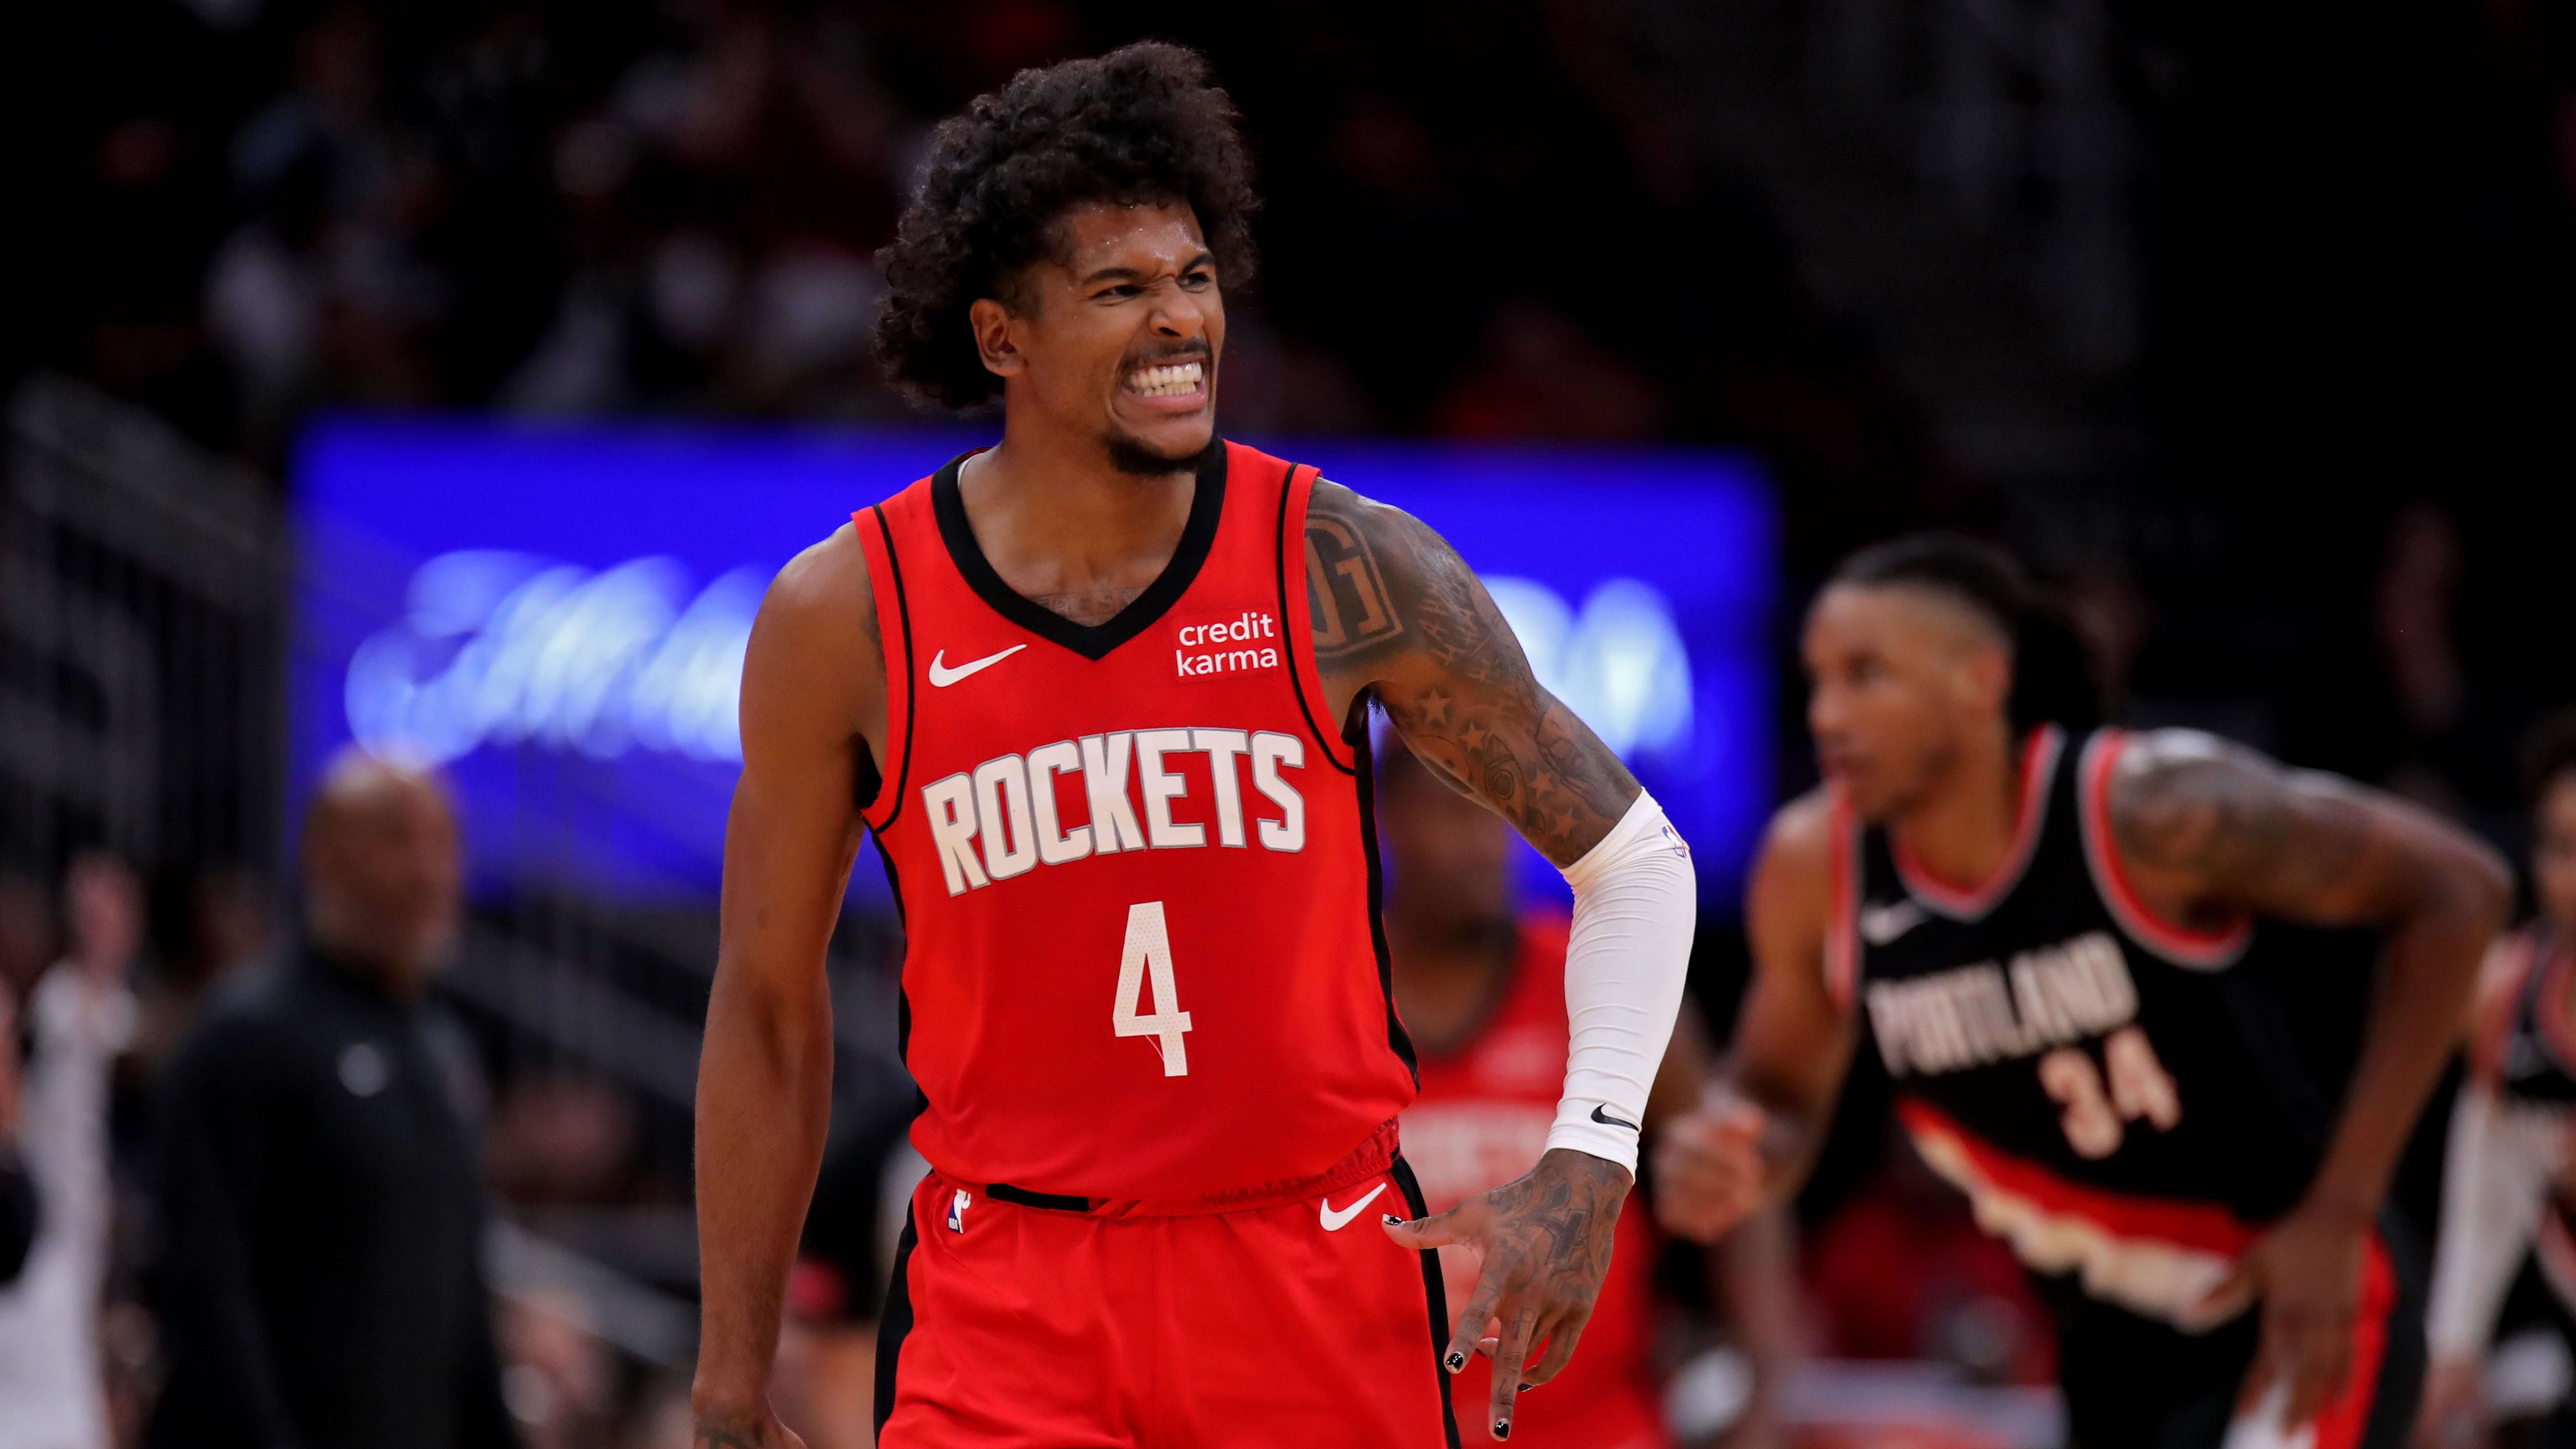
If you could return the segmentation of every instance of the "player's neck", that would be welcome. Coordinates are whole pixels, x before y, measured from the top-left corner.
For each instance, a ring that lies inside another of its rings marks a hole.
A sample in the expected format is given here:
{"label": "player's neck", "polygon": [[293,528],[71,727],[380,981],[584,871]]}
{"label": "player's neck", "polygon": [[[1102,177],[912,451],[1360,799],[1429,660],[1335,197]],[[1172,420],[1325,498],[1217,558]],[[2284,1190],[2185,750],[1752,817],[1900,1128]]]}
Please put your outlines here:
{"label": "player's neck", "polygon": [[1995,727],[1972,732],[1924,796],[1892,823],[1891,834],[1922,867],[1947,884],[1970,889],[1990,880],[2011,855],[2019,821],[2023,783],[2011,730],[1999,721]]}
{"label": "player's neck", "polygon": [[1008,425],[1000,445],[968,461],[960,476],[960,493],[979,546],[998,573],[1019,592],[1030,596],[1144,588],[1159,574],[1177,549],[1195,497],[1196,469],[1186,462],[1169,473],[1149,476],[1119,471],[1097,438],[1066,439]]}

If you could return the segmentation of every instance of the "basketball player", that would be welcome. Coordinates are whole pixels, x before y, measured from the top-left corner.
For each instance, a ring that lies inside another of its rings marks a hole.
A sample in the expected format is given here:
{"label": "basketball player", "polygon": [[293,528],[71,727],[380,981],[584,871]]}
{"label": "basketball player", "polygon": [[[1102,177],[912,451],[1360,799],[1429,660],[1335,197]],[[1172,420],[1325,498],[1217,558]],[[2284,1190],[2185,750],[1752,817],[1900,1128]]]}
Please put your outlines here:
{"label": "basketball player", "polygon": [[[1456,1444],[1446,1378],[1493,1338],[1492,1438],[1509,1436],[1517,1392],[1564,1367],[1608,1268],[1646,1096],[1677,1009],[1695,905],[1687,849],[1611,752],[1542,689],[1473,573],[1419,522],[1215,434],[1227,287],[1250,274],[1248,163],[1229,100],[1190,51],[1143,44],[1021,75],[942,126],[892,247],[879,349],[899,382],[952,407],[1001,400],[1002,438],[871,508],[781,572],[753,629],[742,689],[744,764],[728,835],[722,946],[700,1082],[698,1183],[706,1310],[694,1399],[702,1445],[793,1444],[764,1401],[781,1293],[823,1140],[832,1049],[822,957],[863,827],[877,842],[907,926],[902,1002],[907,1059],[926,1101],[911,1138],[933,1169],[913,1198],[881,1329],[877,1411],[888,1448]],[[1369,706],[1454,784],[1500,812],[1567,874],[1576,896],[1563,978],[1574,1028],[1547,1152],[1525,1176],[1430,1217],[1397,1150],[1396,1116],[1416,1092],[1414,1053],[1389,997],[1370,812]],[[1433,1248],[1467,1244],[1483,1268],[1452,1332]]]}
{"label": "basketball player", "polygon": [[[2072,1440],[2085,1448],[2294,1442],[2325,1449],[2403,1442],[2421,1376],[2420,1326],[2401,1307],[2401,1267],[2376,1226],[2387,1178],[2446,1055],[2481,952],[2503,918],[2509,881],[2491,851],[2418,810],[2333,777],[2293,771],[2194,732],[2093,730],[2079,649],[1999,553],[1937,536],[1882,545],[1849,559],[1813,605],[1804,634],[1811,723],[1828,784],[1775,816],[1748,890],[1748,925],[1757,965],[1730,1068],[1736,1100],[1679,1125],[1658,1157],[1665,1223],[1701,1235],[1790,1190],[1807,1169],[1865,1017],[1918,1153],[1971,1197],[1982,1225],[2014,1246],[2056,1314]],[[2372,924],[2385,932],[2385,961],[2375,982],[2359,1062],[2340,1115],[2290,1068],[2285,1003],[2263,978],[2307,949],[2289,923]]]}
{"label": "basketball player", "polygon": [[[2524,1256],[2536,1246],[2544,1277],[2571,1311],[2576,1311],[2576,1233],[2567,1205],[2576,1182],[2576,996],[2576,714],[2560,714],[2536,729],[2526,755],[2534,812],[2533,878],[2539,913],[2531,924],[2497,942],[2483,974],[2473,1030],[2470,1075],[2455,1104],[2427,1332],[2432,1357],[2421,1440],[2429,1446],[2484,1442],[2482,1376],[2498,1311]],[[2550,1442],[2576,1444],[2576,1414],[2561,1406]]]}

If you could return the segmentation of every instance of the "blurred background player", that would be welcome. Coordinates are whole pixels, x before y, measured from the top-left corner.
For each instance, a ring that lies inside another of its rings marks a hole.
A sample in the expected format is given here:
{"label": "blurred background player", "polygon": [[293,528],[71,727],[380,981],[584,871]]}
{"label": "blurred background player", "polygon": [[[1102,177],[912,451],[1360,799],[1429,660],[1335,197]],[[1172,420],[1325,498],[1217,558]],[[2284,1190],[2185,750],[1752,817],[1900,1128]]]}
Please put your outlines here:
{"label": "blurred background player", "polygon": [[[2569,1220],[2571,1148],[2576,1148],[2576,714],[2562,713],[2536,727],[2525,754],[2534,804],[2531,867],[2537,913],[2531,922],[2499,940],[2489,955],[2472,1022],[2470,1074],[2454,1105],[2427,1333],[2431,1355],[2421,1437],[2429,1447],[2483,1443],[2489,1429],[2481,1385],[2499,1310],[2520,1266],[2534,1250],[2544,1278],[2571,1311],[2576,1311],[2576,1237]],[[2549,1428],[2548,1444],[2576,1444],[2576,1417],[2563,1403]]]}
{"label": "blurred background player", "polygon": [[[1704,1232],[1792,1188],[1807,1170],[1866,1017],[1918,1153],[1973,1199],[1981,1222],[2018,1250],[2058,1316],[2059,1366],[2074,1442],[2085,1449],[2218,1444],[2233,1434],[2299,1434],[2318,1449],[2399,1443],[2411,1429],[2422,1363],[2405,1250],[2378,1229],[2389,1177],[2445,1058],[2480,955],[2504,915],[2509,879],[2491,851],[2423,811],[2332,777],[2291,771],[2199,733],[2094,730],[2092,686],[2077,641],[2000,552],[1950,536],[1919,536],[1855,554],[1814,601],[1804,632],[1810,719],[1828,784],[1777,814],[1747,894],[1756,970],[1721,1101],[1658,1152],[1665,1189],[1698,1208],[1662,1216]],[[2340,1113],[2298,1076],[2283,1003],[2262,993],[2258,974],[2303,948],[2281,923],[2376,925],[2387,942],[2373,1000],[2359,1063]]]}
{"label": "blurred background player", "polygon": [[485,1213],[474,1144],[452,1096],[452,1073],[423,1032],[423,999],[455,945],[461,896],[456,825],[442,785],[424,772],[352,751],[337,760],[314,797],[303,830],[304,935],[281,967],[224,985],[162,1082],[158,1206],[166,1227],[159,1283],[169,1381],[146,1441],[173,1449],[295,1445],[414,1449],[484,1449],[518,1443],[517,1425],[503,1403],[483,1257]]}
{"label": "blurred background player", "polygon": [[0,1449],[104,1449],[110,1442],[101,1372],[99,1314],[110,1242],[110,1069],[133,1035],[136,1007],[127,983],[143,938],[143,907],[139,882],[122,860],[91,851],[76,859],[66,877],[62,901],[71,936],[69,954],[38,981],[27,1003],[33,1047],[24,1070],[19,1140],[41,1215],[31,1251],[19,1281],[0,1288]]}
{"label": "blurred background player", "polygon": [[[1435,1213],[1520,1176],[1542,1155],[1562,1085],[1568,1041],[1563,962],[1567,923],[1556,911],[1523,909],[1515,876],[1514,838],[1507,822],[1439,780],[1384,731],[1376,758],[1375,812],[1389,881],[1385,922],[1396,999],[1417,1050],[1422,1093],[1400,1117],[1406,1154]],[[1645,1212],[1622,1214],[1610,1270],[1583,1335],[1582,1350],[1547,1388],[1521,1400],[1512,1440],[1545,1449],[1649,1449],[1670,1444],[1656,1344],[1661,1319],[1655,1279],[1662,1242]],[[1695,1101],[1708,1054],[1693,1008],[1685,1007],[1646,1105],[1646,1135]],[[1735,1325],[1761,1365],[1753,1395],[1734,1432],[1744,1436],[1766,1417],[1788,1324],[1773,1320]],[[1480,1357],[1452,1382],[1456,1411],[1471,1423],[1489,1401],[1491,1364]],[[1440,1249],[1452,1303],[1465,1304],[1478,1267],[1469,1248]],[[1716,1285],[1721,1304],[1732,1295],[1724,1281]]]}

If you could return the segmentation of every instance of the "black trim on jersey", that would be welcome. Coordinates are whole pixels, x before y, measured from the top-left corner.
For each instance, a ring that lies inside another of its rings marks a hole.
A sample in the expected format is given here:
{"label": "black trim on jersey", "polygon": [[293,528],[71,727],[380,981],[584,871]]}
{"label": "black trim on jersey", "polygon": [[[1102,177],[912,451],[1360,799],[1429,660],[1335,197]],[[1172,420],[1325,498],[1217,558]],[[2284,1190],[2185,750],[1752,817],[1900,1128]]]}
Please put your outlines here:
{"label": "black trim on jersey", "polygon": [[1095,1208],[1095,1200],[1087,1197],[1041,1193],[1015,1187],[1008,1184],[994,1183],[986,1186],[985,1193],[991,1199],[1021,1206],[1056,1211],[1087,1213]]}
{"label": "black trim on jersey", "polygon": [[[1435,1383],[1441,1408],[1447,1449],[1462,1449],[1451,1389],[1451,1377],[1445,1362],[1450,1327],[1444,1277],[1436,1249],[1424,1249],[1420,1254],[1428,1312]],[[1412,1219],[1417,1221],[1429,1215],[1428,1207],[1409,1165],[1399,1151],[1391,1160],[1388,1172],[1406,1202]]]}
{"label": "black trim on jersey", "polygon": [[1374,826],[1373,756],[1365,723],[1368,696],[1364,694],[1354,702],[1354,711],[1361,723],[1352,742],[1362,844],[1367,867],[1367,901],[1369,925],[1381,988],[1385,1002],[1389,1046],[1407,1068],[1417,1092],[1420,1088],[1417,1054],[1397,1011],[1392,985],[1391,958],[1383,922],[1383,875]]}
{"label": "black trim on jersey", "polygon": [[[908,594],[903,583],[899,558],[880,504],[869,509],[877,519],[896,595],[899,628],[903,642],[907,675],[907,705],[902,749],[894,785],[894,806],[882,825],[871,825],[872,832],[890,828],[900,814],[907,789],[919,687],[912,681],[914,654],[908,607]],[[882,636],[882,609],[878,613],[879,631]]]}
{"label": "black trim on jersey", "polygon": [[908,1286],[908,1263],[918,1241],[913,1214],[908,1199],[905,1224],[893,1260],[884,1308],[879,1321],[876,1354],[873,1416],[875,1432],[880,1438],[895,1407],[897,1378],[902,1347],[915,1322]]}
{"label": "black trim on jersey", "polygon": [[[1289,498],[1293,495],[1294,474],[1298,465],[1291,465],[1281,490],[1274,561],[1277,576],[1279,617],[1284,623],[1293,618],[1289,603],[1286,573],[1287,543],[1286,524]],[[1314,739],[1321,746],[1327,763],[1345,775],[1354,774],[1353,768],[1342,765],[1317,721],[1313,710],[1305,696],[1293,656],[1288,670],[1294,697]],[[1308,636],[1301,646],[1312,652],[1311,620]],[[1316,658],[1316,670],[1320,683],[1322,679],[1321,660]],[[1298,641],[1290,641],[1291,649],[1300,647]],[[1320,471],[1314,470],[1319,482]]]}
{"label": "black trim on jersey", "polygon": [[1212,549],[1221,516],[1226,480],[1226,450],[1223,438],[1214,438],[1196,462],[1196,485],[1189,516],[1176,549],[1162,571],[1146,589],[1109,620],[1099,625],[1084,625],[1041,606],[1012,590],[992,567],[975,538],[963,504],[958,479],[965,453],[950,461],[934,476],[931,490],[935,519],[951,558],[969,587],[1000,615],[1020,627],[1096,662],[1159,621],[1190,587]]}
{"label": "black trim on jersey", "polygon": [[[903,968],[908,957],[908,931],[903,944],[899,946],[894,961],[898,986],[898,1059],[909,1073],[908,1045],[912,1017],[907,990],[902,985]],[[884,870],[897,913],[899,928],[905,924],[904,898],[896,866],[879,833],[871,830],[869,839],[875,846]],[[916,1082],[913,1116],[917,1117],[928,1110],[928,1099]]]}

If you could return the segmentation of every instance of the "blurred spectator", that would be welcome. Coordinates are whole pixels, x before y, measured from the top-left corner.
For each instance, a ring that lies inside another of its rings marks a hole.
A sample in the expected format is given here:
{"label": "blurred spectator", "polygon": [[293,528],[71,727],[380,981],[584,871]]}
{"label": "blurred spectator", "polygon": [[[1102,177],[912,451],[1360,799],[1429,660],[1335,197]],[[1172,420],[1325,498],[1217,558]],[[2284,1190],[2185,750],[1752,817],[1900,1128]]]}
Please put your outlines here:
{"label": "blurred spectator", "polygon": [[24,1266],[38,1226],[39,1213],[34,1188],[19,1151],[18,1138],[21,1113],[17,1024],[13,996],[0,988],[0,1289],[15,1282]]}
{"label": "blurred spectator", "polygon": [[631,1186],[639,1143],[633,1101],[607,1083],[594,1078],[548,1074],[515,1083],[503,1097],[491,1120],[487,1153],[492,1186],[504,1199],[522,1206],[607,1203],[618,1199]]}
{"label": "blurred spectator", "polygon": [[459,857],[453,814],[440,784],[424,773],[352,752],[330,767],[307,815],[304,836],[305,936],[288,962],[219,991],[163,1082],[158,1206],[164,1237],[160,1284],[169,1383],[148,1437],[159,1446],[294,1445],[320,1449],[481,1449],[520,1439],[504,1404],[481,1258],[485,1217],[472,1143],[423,1030],[422,998],[453,946],[459,919]]}
{"label": "blurred spectator", "polygon": [[142,897],[138,881],[121,861],[93,853],[73,862],[63,896],[71,934],[71,954],[44,975],[27,1003],[34,1045],[22,1088],[20,1140],[42,1213],[39,1229],[19,1281],[0,1293],[0,1445],[36,1449],[104,1449],[108,1442],[98,1333],[110,1222],[108,1101],[111,1067],[132,1036],[135,1010],[126,982],[142,938]]}
{"label": "blurred spectator", "polygon": [[614,1366],[607,1346],[592,1331],[588,1311],[581,1302],[561,1296],[549,1295],[506,1303],[500,1314],[504,1401],[520,1426],[529,1449],[604,1449],[610,1442],[615,1406]]}

